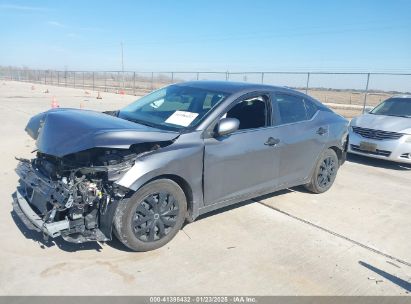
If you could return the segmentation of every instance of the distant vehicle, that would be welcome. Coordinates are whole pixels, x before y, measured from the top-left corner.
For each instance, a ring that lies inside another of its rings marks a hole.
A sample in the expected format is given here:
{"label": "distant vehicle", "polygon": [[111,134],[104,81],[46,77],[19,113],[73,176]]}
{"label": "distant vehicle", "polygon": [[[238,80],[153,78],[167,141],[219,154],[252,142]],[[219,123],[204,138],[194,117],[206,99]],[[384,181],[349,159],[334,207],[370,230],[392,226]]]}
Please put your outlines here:
{"label": "distant vehicle", "polygon": [[411,163],[411,95],[398,95],[390,98],[384,101],[368,113],[352,119],[349,130],[349,153],[357,154],[380,159],[384,159],[396,162],[407,163]]}
{"label": "distant vehicle", "polygon": [[25,130],[37,141],[37,157],[31,160],[22,159],[16,170],[21,180],[13,204],[16,213],[28,227],[42,232],[49,237],[62,236],[67,242],[110,241],[113,232],[124,245],[136,251],[145,251],[159,248],[171,240],[181,228],[185,220],[192,221],[201,214],[261,195],[302,184],[315,193],[327,191],[333,183],[339,167],[345,160],[348,121],[307,95],[286,88],[242,83],[198,81],[172,85],[151,93],[119,111],[100,113],[92,111],[69,109],[56,109],[36,115],[29,122]]}

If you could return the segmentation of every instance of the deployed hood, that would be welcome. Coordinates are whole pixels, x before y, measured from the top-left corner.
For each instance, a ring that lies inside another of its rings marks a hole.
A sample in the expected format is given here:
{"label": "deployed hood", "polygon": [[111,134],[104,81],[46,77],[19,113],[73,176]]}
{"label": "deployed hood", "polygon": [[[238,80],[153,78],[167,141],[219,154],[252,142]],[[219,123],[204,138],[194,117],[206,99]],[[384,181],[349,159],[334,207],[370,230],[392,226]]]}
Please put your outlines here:
{"label": "deployed hood", "polygon": [[408,133],[406,129],[411,129],[411,118],[399,117],[380,115],[369,114],[365,114],[355,118],[351,122],[351,126],[356,126],[364,128],[374,129],[393,132],[404,133]]}
{"label": "deployed hood", "polygon": [[180,134],[176,132],[166,131],[142,125],[95,111],[68,109],[55,109],[37,115],[31,118],[25,130],[32,138],[36,140],[36,145],[39,151],[43,153],[59,157],[85,150],[100,147],[126,149],[133,144],[147,142],[168,141],[174,139]]}

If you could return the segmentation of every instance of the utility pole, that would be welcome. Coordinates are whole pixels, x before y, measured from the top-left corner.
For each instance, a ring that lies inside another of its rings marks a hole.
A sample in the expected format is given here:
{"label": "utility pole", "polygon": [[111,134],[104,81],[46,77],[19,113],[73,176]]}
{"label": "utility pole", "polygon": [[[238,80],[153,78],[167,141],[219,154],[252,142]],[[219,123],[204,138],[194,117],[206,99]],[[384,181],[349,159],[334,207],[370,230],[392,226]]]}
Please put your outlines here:
{"label": "utility pole", "polygon": [[124,62],[123,57],[124,59],[123,54],[123,42],[121,42],[121,58],[122,74],[122,86],[124,90]]}

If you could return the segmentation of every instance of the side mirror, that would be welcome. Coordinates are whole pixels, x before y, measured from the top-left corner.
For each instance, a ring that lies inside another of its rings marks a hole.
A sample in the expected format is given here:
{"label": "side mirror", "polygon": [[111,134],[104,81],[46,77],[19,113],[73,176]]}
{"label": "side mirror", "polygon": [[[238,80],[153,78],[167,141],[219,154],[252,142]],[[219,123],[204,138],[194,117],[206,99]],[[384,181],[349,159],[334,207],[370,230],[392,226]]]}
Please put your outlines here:
{"label": "side mirror", "polygon": [[221,136],[227,135],[234,132],[239,129],[240,122],[238,119],[234,118],[224,118],[220,120],[217,126],[216,133]]}
{"label": "side mirror", "polygon": [[365,106],[364,111],[364,113],[369,113],[375,108],[370,106],[369,106]]}

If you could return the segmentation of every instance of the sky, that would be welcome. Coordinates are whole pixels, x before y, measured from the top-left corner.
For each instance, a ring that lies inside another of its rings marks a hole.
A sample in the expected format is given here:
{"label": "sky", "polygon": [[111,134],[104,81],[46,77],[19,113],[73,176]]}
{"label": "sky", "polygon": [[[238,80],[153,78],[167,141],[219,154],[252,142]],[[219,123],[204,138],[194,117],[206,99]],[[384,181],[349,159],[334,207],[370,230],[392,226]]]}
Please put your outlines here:
{"label": "sky", "polygon": [[323,71],[411,72],[411,0],[306,0],[217,0],[95,1],[91,0],[49,1],[22,1],[0,0],[0,66],[23,66],[42,69],[95,70],[121,70],[121,43],[123,43],[124,69],[132,71],[187,71],[191,70],[212,71]]}

